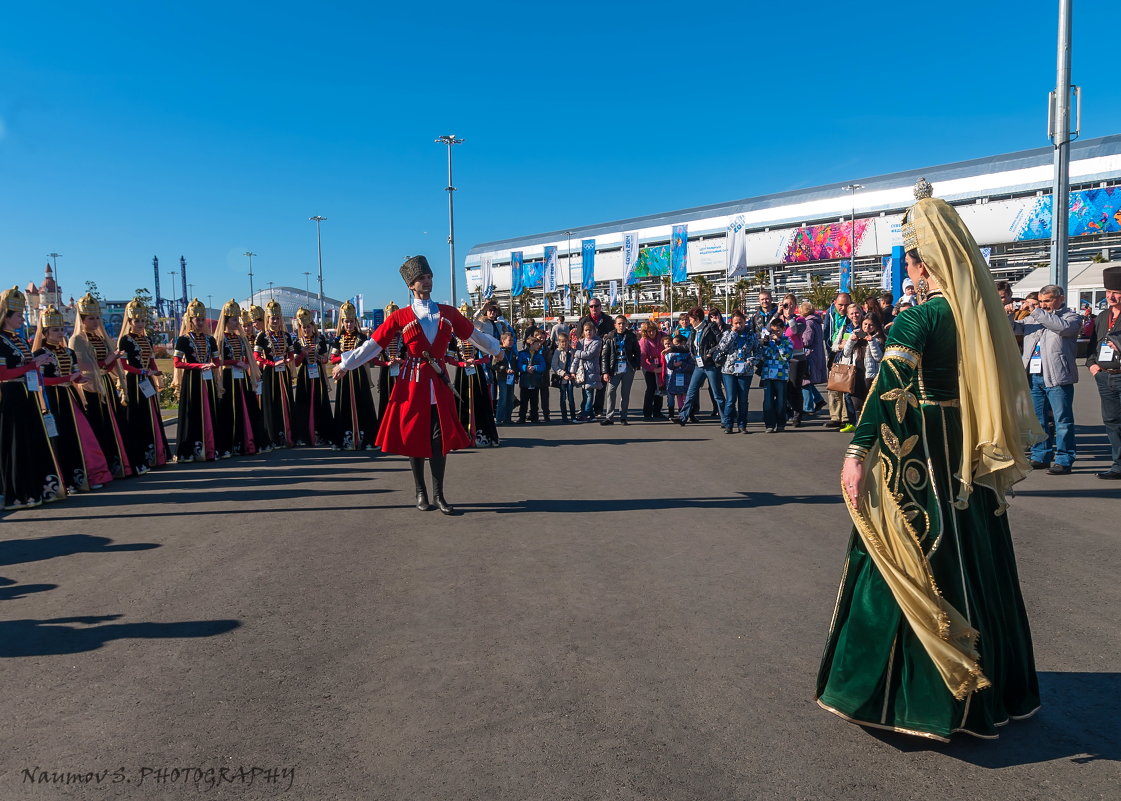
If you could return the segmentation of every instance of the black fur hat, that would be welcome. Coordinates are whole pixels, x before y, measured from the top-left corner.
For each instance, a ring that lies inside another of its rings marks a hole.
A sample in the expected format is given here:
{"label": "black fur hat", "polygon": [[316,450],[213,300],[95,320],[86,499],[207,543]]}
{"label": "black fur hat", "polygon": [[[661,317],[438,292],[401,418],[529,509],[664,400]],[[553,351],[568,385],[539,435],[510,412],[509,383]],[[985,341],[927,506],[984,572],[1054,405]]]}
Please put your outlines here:
{"label": "black fur hat", "polygon": [[400,273],[407,286],[411,287],[417,280],[424,276],[432,276],[433,273],[425,256],[421,255],[417,255],[406,260],[400,268]]}

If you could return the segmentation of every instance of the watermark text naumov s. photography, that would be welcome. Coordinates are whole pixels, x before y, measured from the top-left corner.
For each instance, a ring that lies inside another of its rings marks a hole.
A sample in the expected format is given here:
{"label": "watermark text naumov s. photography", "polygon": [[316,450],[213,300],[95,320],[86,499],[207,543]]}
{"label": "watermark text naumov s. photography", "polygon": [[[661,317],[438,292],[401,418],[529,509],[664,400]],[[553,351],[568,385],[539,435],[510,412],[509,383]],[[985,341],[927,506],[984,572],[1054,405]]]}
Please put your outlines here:
{"label": "watermark text naumov s. photography", "polygon": [[279,793],[291,789],[296,773],[296,767],[266,767],[247,765],[216,767],[192,766],[121,766],[113,769],[79,770],[48,768],[36,765],[20,770],[21,783],[26,784],[65,786],[86,785],[100,786],[129,784],[138,787],[154,788],[178,786],[192,786],[200,790],[208,790],[226,785],[240,785],[246,787],[257,785],[273,785]]}

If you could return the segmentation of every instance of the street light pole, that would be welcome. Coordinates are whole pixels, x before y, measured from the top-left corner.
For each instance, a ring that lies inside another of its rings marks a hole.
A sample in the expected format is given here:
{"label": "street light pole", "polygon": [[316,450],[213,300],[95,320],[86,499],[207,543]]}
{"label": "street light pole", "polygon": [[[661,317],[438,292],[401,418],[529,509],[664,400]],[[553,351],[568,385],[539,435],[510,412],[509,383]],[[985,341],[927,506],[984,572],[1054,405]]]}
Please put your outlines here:
{"label": "street light pole", "polygon": [[863,189],[863,185],[855,183],[843,187],[843,191],[851,191],[851,207],[852,215],[850,219],[850,288],[855,276],[856,242],[855,231],[855,195],[856,191]]}
{"label": "street light pole", "polygon": [[452,171],[452,147],[465,141],[461,138],[457,138],[453,135],[443,135],[436,139],[435,143],[441,143],[447,145],[448,167],[448,184],[446,188],[448,195],[449,233],[448,239],[450,262],[450,305],[456,306],[456,276],[454,230],[454,215],[453,194],[456,189],[453,184]]}
{"label": "street light pole", "polygon": [[310,290],[309,286],[310,276],[311,275],[310,271],[304,271],[303,273],[305,276],[305,292],[310,300]]}
{"label": "street light pole", "polygon": [[326,327],[324,308],[323,289],[323,269],[321,239],[320,225],[322,221],[327,221],[326,217],[317,215],[309,218],[309,219],[316,222],[319,277],[319,291],[318,295],[319,309],[319,321],[321,327]]}
{"label": "street light pole", "polygon": [[[1061,287],[1066,292],[1068,277],[1069,176],[1070,143],[1078,134],[1080,112],[1076,111],[1075,130],[1072,137],[1070,100],[1071,96],[1072,0],[1059,0],[1058,19],[1057,76],[1055,90],[1050,95],[1049,134],[1054,147],[1054,166],[1050,282]],[[1080,90],[1075,86],[1079,110],[1081,101]]]}
{"label": "street light pole", "polygon": [[258,254],[247,250],[243,255],[249,258],[249,270],[248,275],[250,288],[249,303],[252,304],[254,303],[253,273],[252,258]]}

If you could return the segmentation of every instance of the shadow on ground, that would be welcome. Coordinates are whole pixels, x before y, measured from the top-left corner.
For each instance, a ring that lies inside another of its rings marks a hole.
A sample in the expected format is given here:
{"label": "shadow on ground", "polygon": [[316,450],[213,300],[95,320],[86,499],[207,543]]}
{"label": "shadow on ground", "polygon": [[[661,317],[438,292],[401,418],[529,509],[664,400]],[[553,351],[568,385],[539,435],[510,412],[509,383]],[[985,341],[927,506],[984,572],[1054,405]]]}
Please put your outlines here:
{"label": "shadow on ground", "polygon": [[701,509],[740,509],[797,504],[841,504],[840,494],[812,495],[778,494],[766,492],[744,492],[735,497],[701,497],[610,499],[534,499],[501,503],[457,504],[462,511],[491,512],[502,514],[515,513],[560,513],[581,514],[622,511],[649,511],[696,508]]}
{"label": "shadow on ground", "polygon": [[979,767],[994,769],[1060,760],[1083,764],[1099,761],[1121,762],[1121,729],[1117,726],[1121,717],[1121,673],[1041,672],[1039,678],[1043,707],[1031,719],[1014,721],[1001,729],[999,740],[986,741],[959,734],[948,744],[938,744],[880,731],[866,730],[874,737],[906,753],[925,751],[937,752]]}
{"label": "shadow on ground", "polygon": [[37,538],[0,541],[0,565],[12,565],[38,561],[81,553],[102,553],[147,550],[161,546],[153,543],[141,543],[113,545],[111,538],[78,534],[71,534]]}
{"label": "shadow on ground", "polygon": [[242,624],[236,620],[190,621],[163,623],[148,622],[96,625],[118,619],[121,615],[113,615],[68,617],[42,620],[25,619],[0,622],[0,658],[9,658],[78,653],[96,650],[112,640],[136,638],[191,638],[215,636],[229,632]]}

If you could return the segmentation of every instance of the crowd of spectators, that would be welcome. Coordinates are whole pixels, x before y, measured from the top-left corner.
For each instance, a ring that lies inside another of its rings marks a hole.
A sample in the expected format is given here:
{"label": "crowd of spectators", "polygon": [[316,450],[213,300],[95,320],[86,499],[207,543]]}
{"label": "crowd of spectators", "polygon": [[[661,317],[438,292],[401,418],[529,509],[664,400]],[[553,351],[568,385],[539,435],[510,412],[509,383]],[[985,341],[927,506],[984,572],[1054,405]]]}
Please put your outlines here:
{"label": "crowd of spectators", "polygon": [[[688,425],[717,421],[724,434],[777,433],[813,422],[841,433],[853,432],[884,355],[885,343],[896,315],[921,300],[908,280],[897,304],[888,292],[855,303],[849,293],[839,292],[830,306],[821,310],[789,293],[776,303],[772,291],[759,291],[754,310],[737,309],[726,317],[717,307],[699,306],[671,321],[633,323],[625,316],[604,314],[601,300],[592,298],[588,313],[572,324],[563,317],[547,330],[531,323],[525,329],[520,343],[493,303],[483,307],[482,318],[502,324],[503,354],[495,359],[497,424],[552,422],[549,404],[550,389],[558,389],[560,423],[629,424],[639,410],[631,395],[637,381],[641,392],[641,419]],[[1061,288],[1048,285],[1022,299],[1013,298],[1007,282],[996,282],[1018,342],[1022,343],[1024,364],[1037,415],[1048,439],[1031,448],[1032,466],[1057,476],[1069,473],[1077,455],[1073,413],[1074,384],[1078,381],[1075,344],[1079,336],[1089,337],[1093,348],[1087,363],[1102,389],[1103,418],[1111,444],[1114,465],[1098,477],[1121,479],[1121,403],[1110,388],[1120,381],[1116,354],[1108,361],[1109,332],[1118,326],[1121,292],[1107,291],[1108,309],[1100,315],[1101,336],[1094,337],[1096,318],[1087,307],[1078,313],[1066,306]],[[757,377],[762,427],[749,418],[751,391]]]}

